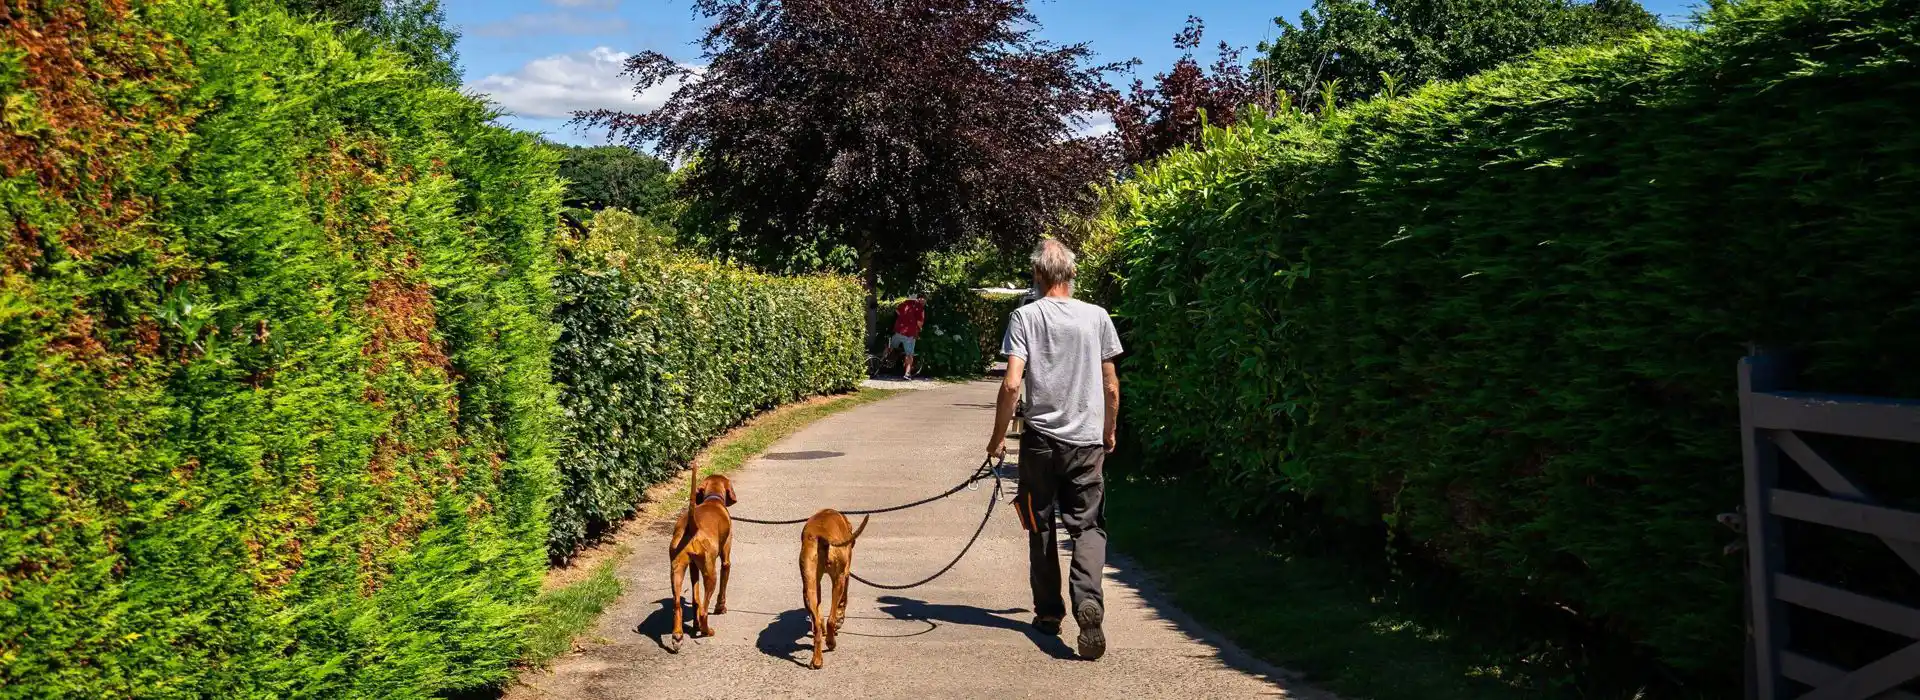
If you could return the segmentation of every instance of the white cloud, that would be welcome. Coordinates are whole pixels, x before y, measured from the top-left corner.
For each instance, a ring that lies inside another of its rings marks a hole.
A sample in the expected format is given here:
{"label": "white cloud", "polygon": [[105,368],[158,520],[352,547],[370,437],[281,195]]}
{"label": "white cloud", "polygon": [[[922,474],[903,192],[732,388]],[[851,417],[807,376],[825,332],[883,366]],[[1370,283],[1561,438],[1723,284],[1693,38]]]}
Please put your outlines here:
{"label": "white cloud", "polygon": [[[583,15],[563,11],[557,13],[523,14],[505,20],[479,25],[471,28],[470,32],[476,36],[499,37],[518,37],[538,35],[597,35],[618,34],[626,31],[628,24],[626,20],[618,16]],[[586,2],[589,0],[564,0],[568,2]]]}
{"label": "white cloud", "polygon": [[1075,137],[1093,137],[1102,136],[1113,133],[1117,128],[1114,123],[1111,115],[1103,112],[1082,114],[1086,122],[1075,129]]}
{"label": "white cloud", "polygon": [[490,75],[468,83],[466,87],[471,92],[487,96],[505,110],[519,117],[536,118],[567,118],[577,111],[605,108],[639,113],[650,111],[663,105],[682,81],[675,79],[635,94],[633,79],[621,74],[629,54],[601,46],[588,51],[554,55],[531,61],[512,73]]}
{"label": "white cloud", "polygon": [[1068,118],[1063,119],[1065,126],[1072,132],[1065,138],[1074,139],[1103,136],[1115,132],[1116,128],[1111,115],[1105,112],[1091,111],[1077,113]]}

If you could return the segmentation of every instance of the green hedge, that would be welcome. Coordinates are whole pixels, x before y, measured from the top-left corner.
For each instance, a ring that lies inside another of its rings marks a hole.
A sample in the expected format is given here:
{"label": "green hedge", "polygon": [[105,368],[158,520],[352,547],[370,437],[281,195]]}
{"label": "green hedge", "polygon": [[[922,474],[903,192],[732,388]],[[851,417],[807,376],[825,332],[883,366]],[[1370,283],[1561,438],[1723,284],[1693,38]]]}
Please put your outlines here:
{"label": "green hedge", "polygon": [[958,329],[952,334],[970,340],[974,354],[973,363],[966,368],[973,370],[968,376],[978,375],[999,358],[1006,327],[1012,312],[1020,305],[1020,295],[986,294],[956,289],[944,294],[943,298],[955,300],[952,304],[929,315],[930,319],[944,325],[950,323]]}
{"label": "green hedge", "polygon": [[[598,214],[592,234],[556,281],[560,302],[557,318],[563,332],[554,352],[554,370],[566,418],[558,454],[564,493],[553,509],[550,546],[554,556],[564,558],[606,526],[632,513],[643,490],[688,462],[708,441],[761,410],[812,395],[850,390],[863,378],[864,290],[847,277],[775,277],[680,255],[616,232],[630,229],[632,217],[616,211]],[[609,236],[622,242],[598,244]]]}
{"label": "green hedge", "polygon": [[529,138],[490,125],[483,106],[413,75],[400,57],[252,2],[53,0],[15,4],[0,29],[0,323],[0,698],[424,698],[502,680],[520,651],[525,609],[539,588],[553,475],[548,437],[556,406],[549,379],[551,238],[559,193],[551,162]]}
{"label": "green hedge", "polygon": [[[928,293],[928,314],[916,346],[916,375],[949,378],[980,377],[997,358],[1007,320],[1018,303],[1018,295],[986,295],[964,287],[944,287]],[[876,327],[879,333],[868,340],[868,352],[879,357],[891,336],[897,305],[901,300],[896,299],[882,304],[876,313]]]}
{"label": "green hedge", "polygon": [[1378,518],[1491,591],[1522,594],[1605,623],[1681,669],[1729,675],[1741,666],[1738,562],[1720,551],[1733,537],[1712,519],[1741,503],[1734,368],[1748,341],[1806,350],[1809,389],[1920,396],[1911,358],[1920,352],[1920,109],[1920,16],[1893,0],[1754,0],[1714,10],[1704,32],[1659,32],[1613,47],[1561,51],[1491,73],[1317,119],[1292,114],[1206,135],[1203,151],[1178,153],[1139,177],[1141,197],[1124,234],[1120,313],[1129,321],[1126,420],[1163,464],[1198,462],[1234,508],[1280,508],[1298,493],[1354,518]]}

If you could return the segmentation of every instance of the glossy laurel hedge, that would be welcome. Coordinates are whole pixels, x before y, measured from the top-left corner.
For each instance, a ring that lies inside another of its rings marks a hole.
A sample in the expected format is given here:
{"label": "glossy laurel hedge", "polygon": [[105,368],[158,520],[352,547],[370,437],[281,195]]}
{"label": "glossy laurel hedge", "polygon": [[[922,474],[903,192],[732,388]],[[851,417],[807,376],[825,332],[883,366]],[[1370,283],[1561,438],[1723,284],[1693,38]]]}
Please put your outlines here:
{"label": "glossy laurel hedge", "polygon": [[1162,464],[1197,463],[1231,505],[1246,511],[1283,507],[1297,493],[1353,518],[1379,519],[1491,590],[1564,606],[1636,640],[1675,668],[1721,671],[1740,668],[1739,564],[1720,550],[1733,537],[1713,520],[1741,502],[1734,367],[1750,342],[1805,349],[1808,389],[1920,395],[1910,358],[1920,351],[1920,197],[1920,70],[1920,18],[1894,0],[1750,0],[1713,11],[1706,31],[1656,33],[1616,47],[1561,51],[1474,78],[1318,118],[1291,114],[1205,135],[1204,150],[1176,154],[1143,174],[1122,244],[1120,313],[1129,321],[1126,420]]}
{"label": "glossy laurel hedge", "polygon": [[[708,441],[761,410],[804,397],[853,389],[864,376],[864,290],[847,277],[774,277],[658,249],[624,250],[617,245],[577,251],[556,284],[561,303],[556,316],[563,331],[555,350],[555,378],[563,388],[561,400],[566,418],[557,456],[564,489],[553,510],[550,546],[555,557],[565,558],[605,526],[632,513],[643,490],[686,463]],[[603,212],[595,220],[595,236],[605,235],[609,219],[623,214]]]}
{"label": "glossy laurel hedge", "polygon": [[0,8],[0,111],[0,319],[0,698],[425,698],[506,678],[545,564],[546,508],[555,488],[548,442],[557,407],[549,379],[551,239],[559,193],[552,165],[529,138],[490,125],[484,107],[412,75],[401,60],[255,2],[52,0]]}

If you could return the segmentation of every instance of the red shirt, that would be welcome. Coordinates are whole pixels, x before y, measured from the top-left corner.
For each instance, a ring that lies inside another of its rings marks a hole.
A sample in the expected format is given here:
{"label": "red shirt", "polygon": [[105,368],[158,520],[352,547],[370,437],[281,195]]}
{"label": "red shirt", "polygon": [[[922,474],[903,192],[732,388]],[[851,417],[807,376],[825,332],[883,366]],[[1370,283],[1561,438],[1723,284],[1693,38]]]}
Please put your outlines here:
{"label": "red shirt", "polygon": [[917,338],[924,322],[924,304],[918,300],[908,299],[896,307],[896,321],[893,328],[895,333],[912,338]]}

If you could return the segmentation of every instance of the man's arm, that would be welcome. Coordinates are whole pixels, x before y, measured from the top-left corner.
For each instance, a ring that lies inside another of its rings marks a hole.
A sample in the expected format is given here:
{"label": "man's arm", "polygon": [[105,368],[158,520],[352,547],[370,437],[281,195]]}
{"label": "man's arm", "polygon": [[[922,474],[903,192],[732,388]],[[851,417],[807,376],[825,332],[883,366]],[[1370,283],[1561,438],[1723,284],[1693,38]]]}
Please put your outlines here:
{"label": "man's arm", "polygon": [[1120,389],[1116,366],[1112,359],[1102,362],[1102,368],[1105,400],[1104,441],[1106,449],[1109,453],[1116,448],[1116,431],[1120,397]]}
{"label": "man's arm", "polygon": [[999,391],[991,437],[987,449],[989,458],[998,458],[1004,455],[1004,442],[1008,426],[1013,417],[1015,405],[1019,398],[1024,372],[1024,357],[1009,356],[1007,362],[1007,370]]}

